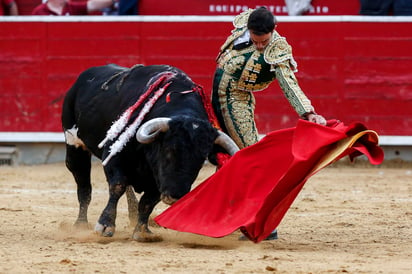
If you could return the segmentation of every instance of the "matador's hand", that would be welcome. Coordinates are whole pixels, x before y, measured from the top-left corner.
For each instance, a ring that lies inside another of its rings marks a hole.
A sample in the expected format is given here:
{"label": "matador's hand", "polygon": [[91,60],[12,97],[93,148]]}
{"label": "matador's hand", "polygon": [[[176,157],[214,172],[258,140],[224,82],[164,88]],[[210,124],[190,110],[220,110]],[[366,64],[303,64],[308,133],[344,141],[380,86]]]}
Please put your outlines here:
{"label": "matador's hand", "polygon": [[326,125],[326,120],[323,116],[316,114],[311,113],[307,114],[305,118],[309,121],[312,122],[322,125]]}

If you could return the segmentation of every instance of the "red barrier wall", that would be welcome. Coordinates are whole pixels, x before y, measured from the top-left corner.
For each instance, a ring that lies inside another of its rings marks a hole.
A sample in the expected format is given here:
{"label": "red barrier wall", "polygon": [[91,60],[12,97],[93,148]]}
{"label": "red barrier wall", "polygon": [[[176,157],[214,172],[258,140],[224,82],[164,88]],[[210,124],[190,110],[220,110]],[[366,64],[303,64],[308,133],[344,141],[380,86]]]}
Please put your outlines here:
{"label": "red barrier wall", "polygon": [[[61,106],[64,94],[73,83],[80,72],[88,67],[112,63],[128,66],[138,63],[148,64],[168,64],[182,68],[209,93],[215,65],[214,59],[220,46],[232,29],[231,21],[226,18],[216,22],[216,18],[197,18],[202,21],[178,18],[174,23],[166,21],[177,19],[143,17],[113,21],[107,18],[86,17],[81,19],[63,18],[53,19],[49,17],[41,19],[32,17],[31,21],[0,21],[0,131],[14,131],[59,132]],[[297,76],[303,89],[319,112],[328,118],[337,118],[347,123],[355,121],[362,122],[382,135],[412,135],[412,25],[412,21],[363,21],[357,17],[336,17],[325,19],[313,18],[298,22],[280,16],[278,30],[293,47],[295,57],[299,65]],[[257,122],[261,133],[281,128],[294,126],[297,118],[275,81],[266,91],[257,93]]]}

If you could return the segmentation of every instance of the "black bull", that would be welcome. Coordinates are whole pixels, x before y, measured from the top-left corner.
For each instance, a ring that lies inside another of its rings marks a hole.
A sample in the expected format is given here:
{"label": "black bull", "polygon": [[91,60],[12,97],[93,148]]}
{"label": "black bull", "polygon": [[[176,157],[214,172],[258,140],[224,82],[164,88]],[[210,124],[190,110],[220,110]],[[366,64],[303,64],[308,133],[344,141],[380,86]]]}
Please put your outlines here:
{"label": "black bull", "polygon": [[[76,182],[79,205],[79,213],[75,224],[81,226],[88,224],[87,211],[91,198],[92,187],[90,179],[91,163],[91,154],[103,160],[104,170],[109,186],[109,200],[96,225],[95,230],[105,236],[112,236],[114,232],[118,200],[126,191],[128,195],[128,202],[137,202],[131,187],[138,193],[143,193],[138,204],[133,207],[133,203],[129,204],[129,216],[137,222],[133,235],[134,239],[140,241],[154,241],[162,239],[149,231],[148,219],[155,206],[160,200],[170,204],[188,193],[206,158],[212,159],[218,150],[233,154],[239,149],[228,136],[214,128],[211,124],[201,96],[196,90],[197,86],[182,70],[166,65],[146,66],[138,65],[131,68],[126,68],[113,65],[89,68],[81,74],[66,95],[63,105],[62,116],[62,123],[66,139],[66,165],[73,175]],[[130,210],[136,207],[138,212],[130,216]]]}

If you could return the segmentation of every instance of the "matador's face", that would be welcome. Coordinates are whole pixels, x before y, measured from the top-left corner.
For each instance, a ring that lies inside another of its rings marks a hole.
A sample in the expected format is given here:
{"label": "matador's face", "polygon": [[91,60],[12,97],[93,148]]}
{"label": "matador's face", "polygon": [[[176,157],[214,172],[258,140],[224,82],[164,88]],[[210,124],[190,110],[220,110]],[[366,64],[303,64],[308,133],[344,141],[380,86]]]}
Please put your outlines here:
{"label": "matador's face", "polygon": [[268,46],[271,40],[272,34],[272,32],[266,34],[260,35],[255,34],[252,32],[251,31],[250,36],[252,42],[255,46],[257,50],[262,51]]}

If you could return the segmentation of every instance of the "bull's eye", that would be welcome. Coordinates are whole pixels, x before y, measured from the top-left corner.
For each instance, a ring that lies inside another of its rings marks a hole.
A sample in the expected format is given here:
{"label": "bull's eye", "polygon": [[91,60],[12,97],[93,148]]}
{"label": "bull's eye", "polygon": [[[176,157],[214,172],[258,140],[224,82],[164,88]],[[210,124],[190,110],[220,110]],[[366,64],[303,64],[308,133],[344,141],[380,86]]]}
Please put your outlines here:
{"label": "bull's eye", "polygon": [[192,126],[194,130],[198,128],[199,126],[199,124],[195,123],[193,123]]}

